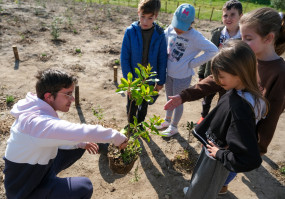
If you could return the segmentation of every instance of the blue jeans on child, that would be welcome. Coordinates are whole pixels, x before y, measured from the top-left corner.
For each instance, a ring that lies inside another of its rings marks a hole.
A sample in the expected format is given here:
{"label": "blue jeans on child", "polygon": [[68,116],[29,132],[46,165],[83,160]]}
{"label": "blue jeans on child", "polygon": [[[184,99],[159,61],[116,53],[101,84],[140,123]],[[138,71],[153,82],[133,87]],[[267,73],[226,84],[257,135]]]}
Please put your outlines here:
{"label": "blue jeans on child", "polygon": [[224,184],[224,186],[226,186],[234,179],[237,174],[237,173],[234,172],[230,172]]}

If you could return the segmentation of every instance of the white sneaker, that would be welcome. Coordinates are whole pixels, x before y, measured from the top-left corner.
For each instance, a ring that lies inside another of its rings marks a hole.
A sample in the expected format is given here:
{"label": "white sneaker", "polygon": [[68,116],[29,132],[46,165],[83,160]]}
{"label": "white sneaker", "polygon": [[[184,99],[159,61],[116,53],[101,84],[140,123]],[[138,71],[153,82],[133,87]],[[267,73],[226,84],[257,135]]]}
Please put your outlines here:
{"label": "white sneaker", "polygon": [[159,125],[154,125],[155,128],[159,130],[165,128],[169,127],[170,123],[166,121],[165,121]]}
{"label": "white sneaker", "polygon": [[165,137],[170,137],[178,133],[178,129],[175,127],[171,125],[170,126],[160,134],[165,135]]}
{"label": "white sneaker", "polygon": [[184,187],[183,190],[185,196],[187,192],[189,188],[189,187]]}

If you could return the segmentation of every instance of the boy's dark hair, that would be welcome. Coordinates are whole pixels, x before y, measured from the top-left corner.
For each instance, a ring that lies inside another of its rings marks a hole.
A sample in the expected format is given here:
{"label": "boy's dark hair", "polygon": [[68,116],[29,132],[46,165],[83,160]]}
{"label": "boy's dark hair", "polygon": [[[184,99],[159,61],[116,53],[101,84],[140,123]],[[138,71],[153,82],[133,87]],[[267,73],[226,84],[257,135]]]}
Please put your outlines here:
{"label": "boy's dark hair", "polygon": [[161,7],[161,3],[160,0],[140,0],[140,2],[138,6],[138,11],[143,13],[144,14],[152,14],[157,15],[159,12]]}
{"label": "boy's dark hair", "polygon": [[72,75],[66,73],[62,71],[54,69],[47,69],[45,70],[39,71],[37,75],[35,77],[38,79],[36,83],[36,89],[37,97],[43,100],[44,100],[44,94],[47,93],[51,93],[56,99],[57,92],[61,90],[63,88],[68,88],[73,85],[71,84],[76,84],[77,82],[77,78]]}
{"label": "boy's dark hair", "polygon": [[223,9],[225,9],[229,10],[233,8],[238,10],[240,16],[243,12],[243,10],[241,2],[237,0],[231,0],[227,1],[223,6]]}

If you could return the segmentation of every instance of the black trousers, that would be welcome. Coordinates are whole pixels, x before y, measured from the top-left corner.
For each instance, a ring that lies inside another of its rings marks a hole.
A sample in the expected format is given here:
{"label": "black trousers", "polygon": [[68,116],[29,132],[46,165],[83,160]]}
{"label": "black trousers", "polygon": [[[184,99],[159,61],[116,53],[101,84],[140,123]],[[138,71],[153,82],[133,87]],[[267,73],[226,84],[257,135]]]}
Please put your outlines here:
{"label": "black trousers", "polygon": [[[203,98],[202,105],[202,110],[201,115],[204,119],[207,116],[210,110],[211,104],[213,99],[216,94],[217,93],[212,93],[214,94],[211,94]],[[219,97],[218,102],[220,99],[226,92],[225,90],[224,90],[219,92],[218,91]]]}
{"label": "black trousers", "polygon": [[206,117],[209,112],[211,105],[211,103],[216,93],[209,95],[203,98],[202,105],[202,110],[201,115],[204,119]]}
{"label": "black trousers", "polygon": [[135,116],[137,118],[138,122],[139,123],[144,121],[147,114],[148,104],[148,102],[144,100],[143,101],[141,105],[137,106],[136,107],[136,103],[134,100],[131,104],[131,101],[128,96],[127,103],[127,107],[126,105],[127,113],[128,114],[130,110],[130,117],[128,119],[129,122],[132,123],[134,122],[133,116]]}

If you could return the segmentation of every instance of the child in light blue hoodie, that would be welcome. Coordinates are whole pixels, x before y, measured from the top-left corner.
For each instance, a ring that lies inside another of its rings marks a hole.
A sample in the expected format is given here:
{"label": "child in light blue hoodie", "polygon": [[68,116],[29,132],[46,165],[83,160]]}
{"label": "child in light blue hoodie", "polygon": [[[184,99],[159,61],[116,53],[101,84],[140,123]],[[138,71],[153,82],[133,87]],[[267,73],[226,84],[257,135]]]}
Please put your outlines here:
{"label": "child in light blue hoodie", "polygon": [[[173,17],[171,25],[165,30],[168,57],[167,66],[167,75],[165,87],[167,97],[167,101],[169,100],[168,96],[173,96],[180,93],[183,90],[189,87],[194,72],[193,68],[197,67],[208,61],[218,52],[218,48],[213,43],[208,40],[200,33],[193,28],[191,26],[194,21],[195,14],[195,10],[193,6],[189,4],[181,4],[176,10]],[[166,111],[166,116],[165,121],[160,126],[156,126],[157,129],[161,129],[169,127],[161,133],[168,137],[178,133],[178,129],[177,127],[183,113],[183,104],[174,109],[174,116],[172,121],[173,111],[169,110]],[[200,52],[204,52],[201,55],[197,56]]]}

